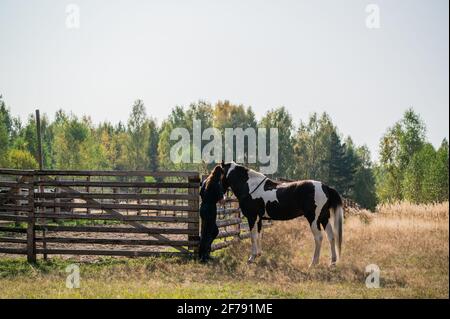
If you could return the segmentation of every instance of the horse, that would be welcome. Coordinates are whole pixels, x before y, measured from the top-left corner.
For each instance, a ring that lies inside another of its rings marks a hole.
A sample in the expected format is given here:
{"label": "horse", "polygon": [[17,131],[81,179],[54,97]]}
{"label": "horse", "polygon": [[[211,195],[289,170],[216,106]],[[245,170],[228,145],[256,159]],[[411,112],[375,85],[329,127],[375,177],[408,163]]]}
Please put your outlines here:
{"label": "horse", "polygon": [[261,254],[262,219],[277,220],[290,220],[302,216],[306,217],[315,241],[315,249],[310,267],[319,263],[320,252],[323,237],[322,230],[326,232],[331,248],[331,265],[335,265],[340,257],[343,234],[343,205],[341,197],[335,189],[321,182],[312,180],[302,180],[291,182],[279,182],[271,179],[261,173],[234,162],[224,163],[219,164],[222,169],[222,185],[225,193],[230,187],[239,202],[239,206],[243,214],[248,220],[251,236],[252,248],[248,262],[252,264]]}

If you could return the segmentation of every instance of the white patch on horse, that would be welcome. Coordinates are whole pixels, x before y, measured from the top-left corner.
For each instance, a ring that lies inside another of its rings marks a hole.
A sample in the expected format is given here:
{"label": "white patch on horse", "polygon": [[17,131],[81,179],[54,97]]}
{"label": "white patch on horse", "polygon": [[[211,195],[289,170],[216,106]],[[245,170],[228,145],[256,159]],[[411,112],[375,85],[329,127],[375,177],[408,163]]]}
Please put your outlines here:
{"label": "white patch on horse", "polygon": [[314,196],[315,203],[316,207],[316,214],[315,219],[317,220],[323,207],[327,201],[327,197],[322,188],[322,183],[318,181],[311,181],[313,184],[315,189]]}
{"label": "white patch on horse", "polygon": [[276,193],[276,189],[268,190],[264,190],[265,181],[262,185],[261,182],[267,177],[260,173],[250,169],[248,173],[249,178],[247,182],[249,188],[249,192],[253,192],[250,198],[255,199],[262,198],[266,206],[268,202],[279,202]]}

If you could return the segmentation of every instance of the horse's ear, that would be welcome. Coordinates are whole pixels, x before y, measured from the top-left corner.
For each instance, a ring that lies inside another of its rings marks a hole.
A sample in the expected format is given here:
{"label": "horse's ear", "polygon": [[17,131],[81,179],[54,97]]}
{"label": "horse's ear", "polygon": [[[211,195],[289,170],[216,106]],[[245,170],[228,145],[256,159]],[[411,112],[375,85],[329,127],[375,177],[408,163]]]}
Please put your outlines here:
{"label": "horse's ear", "polygon": [[223,159],[222,158],[221,164],[220,164],[223,169],[225,164]]}

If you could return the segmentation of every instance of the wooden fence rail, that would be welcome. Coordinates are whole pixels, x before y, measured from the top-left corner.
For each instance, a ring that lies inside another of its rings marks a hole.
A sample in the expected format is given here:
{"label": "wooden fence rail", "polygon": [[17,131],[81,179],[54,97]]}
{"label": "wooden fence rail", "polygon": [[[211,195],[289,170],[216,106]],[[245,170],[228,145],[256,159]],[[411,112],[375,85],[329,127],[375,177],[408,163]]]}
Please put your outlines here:
{"label": "wooden fence rail", "polygon": [[198,172],[100,171],[22,170],[0,169],[0,254],[25,254],[30,262],[34,262],[39,254],[91,255],[136,256],[160,255],[168,252],[172,254],[191,254],[199,244],[198,188],[199,184],[199,176]]}

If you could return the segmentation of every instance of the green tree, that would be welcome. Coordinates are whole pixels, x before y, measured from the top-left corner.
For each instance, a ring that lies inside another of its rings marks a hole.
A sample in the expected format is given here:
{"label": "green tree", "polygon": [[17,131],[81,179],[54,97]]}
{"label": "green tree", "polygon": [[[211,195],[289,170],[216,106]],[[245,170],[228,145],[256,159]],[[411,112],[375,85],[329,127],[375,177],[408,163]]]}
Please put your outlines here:
{"label": "green tree", "polygon": [[[185,126],[189,132],[193,143],[194,134],[193,127],[194,119],[201,122],[200,123],[202,131],[213,126],[213,110],[212,105],[208,103],[203,101],[197,101],[199,102],[190,104],[185,113]],[[201,163],[195,163],[187,165],[182,165],[183,169],[199,170],[201,173],[204,169],[206,172],[213,168],[216,163],[212,163],[208,165]],[[209,140],[205,140],[201,139],[200,144],[200,153],[206,144],[210,142]],[[193,160],[194,145],[192,142],[191,147],[191,155]]]}
{"label": "green tree", "polygon": [[449,160],[448,143],[445,139],[438,150],[434,154],[433,160],[426,165],[422,183],[423,199],[424,202],[439,202],[448,201],[449,182]]}
{"label": "green tree", "polygon": [[325,152],[326,156],[322,161],[322,165],[327,173],[328,175],[324,180],[330,185],[336,188],[339,192],[345,196],[350,196],[354,186],[354,176],[356,168],[360,161],[357,156],[352,140],[348,138],[346,143],[342,143],[340,138],[336,130],[333,130],[330,135],[328,141],[328,152]]}
{"label": "green tree", "polygon": [[253,110],[249,107],[246,108],[242,105],[236,105],[226,100],[224,101],[220,101],[215,104],[213,112],[213,126],[219,129],[223,132],[225,128],[240,128],[245,129],[251,127],[256,129],[257,123]]}
{"label": "green tree", "polygon": [[149,134],[148,146],[147,150],[148,154],[148,158],[149,162],[148,169],[152,171],[157,171],[159,167],[158,154],[158,146],[159,134],[157,125],[155,119],[151,119],[147,122]]}
{"label": "green tree", "polygon": [[[201,163],[173,163],[170,159],[170,148],[178,141],[170,141],[170,135],[173,129],[178,128],[184,128],[188,130],[191,140],[190,153],[192,162],[193,158],[193,120],[199,120],[202,130],[213,126],[213,110],[210,104],[199,100],[199,102],[190,104],[186,111],[181,105],[174,108],[168,118],[162,123],[159,136],[158,150],[159,154],[159,160],[160,164],[167,168],[174,169],[181,169],[202,170],[204,165]],[[208,140],[201,140],[201,151],[203,146],[209,142]],[[212,163],[209,168],[213,167]]]}
{"label": "green tree", "polygon": [[323,113],[320,117],[317,113],[313,113],[309,118],[307,123],[301,122],[294,138],[294,152],[295,156],[294,167],[294,176],[299,179],[309,179],[322,180],[326,181],[329,177],[328,166],[322,164],[330,158],[330,138],[332,134],[336,129],[327,113]]}
{"label": "green tree", "polygon": [[[269,132],[270,128],[277,128],[278,130],[278,163],[278,171],[276,175],[286,178],[292,178],[294,173],[293,166],[294,159],[293,130],[294,130],[292,118],[288,111],[283,106],[275,109],[268,111],[259,123],[259,127],[263,127],[267,129],[267,135]],[[267,148],[269,147],[269,143],[267,141]]]}
{"label": "green tree", "polygon": [[355,152],[357,156],[357,162],[355,170],[353,177],[353,187],[351,192],[350,197],[363,207],[371,210],[375,209],[378,201],[376,196],[375,177],[373,166],[372,164],[370,152],[367,146],[356,147]]}
{"label": "green tree", "polygon": [[130,166],[128,158],[128,152],[127,147],[130,138],[126,131],[118,130],[113,134],[111,141],[111,155],[110,159],[112,167],[112,169],[117,170],[127,170]]}
{"label": "green tree", "polygon": [[7,131],[9,137],[12,133],[13,129],[13,123],[14,121],[6,104],[3,100],[3,96],[0,94],[0,120],[3,124]]}
{"label": "green tree", "polygon": [[351,163],[344,144],[342,144],[337,132],[333,130],[329,137],[329,150],[325,153],[329,156],[322,160],[322,165],[324,165],[328,174],[327,178],[325,179],[328,184],[334,187],[342,194],[346,195],[348,192],[352,178],[351,172],[352,168],[348,167]]}
{"label": "green tree", "polygon": [[170,149],[173,143],[170,139],[170,134],[174,128],[186,128],[187,124],[185,110],[180,106],[176,106],[171,112],[166,120],[162,124],[160,129],[158,145],[158,157],[160,166],[166,169],[174,169],[177,165],[171,161],[170,156]]}
{"label": "green tree", "polygon": [[[13,139],[12,148],[21,150],[25,150],[32,154],[37,161],[38,159],[36,122],[34,114],[30,114],[28,118],[26,124],[23,126],[17,122],[14,126],[16,127]],[[53,167],[53,157],[52,152],[53,136],[52,127],[45,113],[41,118],[41,133],[42,145],[43,161],[44,167],[48,169]]]}
{"label": "green tree", "polygon": [[8,167],[16,169],[34,169],[38,168],[38,164],[34,157],[33,158],[32,154],[25,150],[11,149],[8,153]]}
{"label": "green tree", "polygon": [[[225,136],[225,128],[237,129],[240,128],[244,131],[248,128],[253,128],[256,133],[257,127],[257,123],[255,115],[251,107],[245,107],[241,105],[232,104],[230,101],[224,100],[226,101],[220,101],[215,104],[213,112],[213,126],[221,131],[222,135]],[[249,143],[247,138],[244,139],[248,142],[244,143],[244,161],[248,166],[256,169],[257,167],[256,163],[249,163]],[[233,155],[233,159],[236,160],[236,139],[234,138],[233,146],[234,144]],[[225,140],[224,139],[222,155],[225,159],[226,149]],[[256,149],[256,156],[259,149]]]}
{"label": "green tree", "polygon": [[133,105],[131,113],[128,122],[128,130],[129,138],[127,146],[129,162],[129,168],[133,170],[143,170],[147,168],[149,164],[148,152],[146,146],[148,145],[149,137],[149,129],[147,122],[145,107],[142,100],[136,100]]}
{"label": "green tree", "polygon": [[7,167],[8,165],[7,158],[7,154],[9,147],[9,140],[8,131],[6,126],[3,120],[3,116],[0,112],[0,167]]}
{"label": "green tree", "polygon": [[0,95],[0,167],[4,167],[8,166],[7,157],[7,153],[9,148],[10,142],[11,122],[11,118],[8,110],[3,100],[2,99],[2,95]]}
{"label": "green tree", "polygon": [[90,119],[85,116],[81,121],[74,115],[68,116],[62,112],[57,112],[56,119],[53,127],[54,135],[52,149],[54,157],[55,168],[64,169],[104,169],[109,167],[107,157],[100,144],[100,140],[97,135]]}
{"label": "green tree", "polygon": [[435,178],[434,183],[437,188],[436,194],[436,198],[439,202],[448,201],[449,199],[449,144],[446,138],[442,142],[440,147],[437,152],[435,164],[433,168],[433,175]]}
{"label": "green tree", "polygon": [[399,137],[399,159],[400,169],[405,169],[408,165],[411,158],[419,151],[420,151],[425,143],[425,138],[426,130],[425,125],[419,115],[412,110],[413,109],[408,109],[405,113],[400,123],[402,128],[401,133]]}
{"label": "green tree", "polygon": [[382,189],[378,192],[382,201],[398,201],[404,199],[404,193],[402,188],[405,183],[403,181],[405,171],[414,155],[421,149],[425,142],[425,126],[419,115],[415,113],[412,109],[408,109],[404,114],[402,119],[391,127],[382,138],[380,142],[380,163],[382,167],[383,177]]}
{"label": "green tree", "polygon": [[421,203],[426,202],[432,195],[427,193],[431,191],[430,185],[426,185],[424,178],[430,172],[430,167],[435,160],[436,153],[434,147],[430,144],[425,144],[421,149],[414,154],[405,170],[403,182],[403,191],[404,199],[414,203]]}

